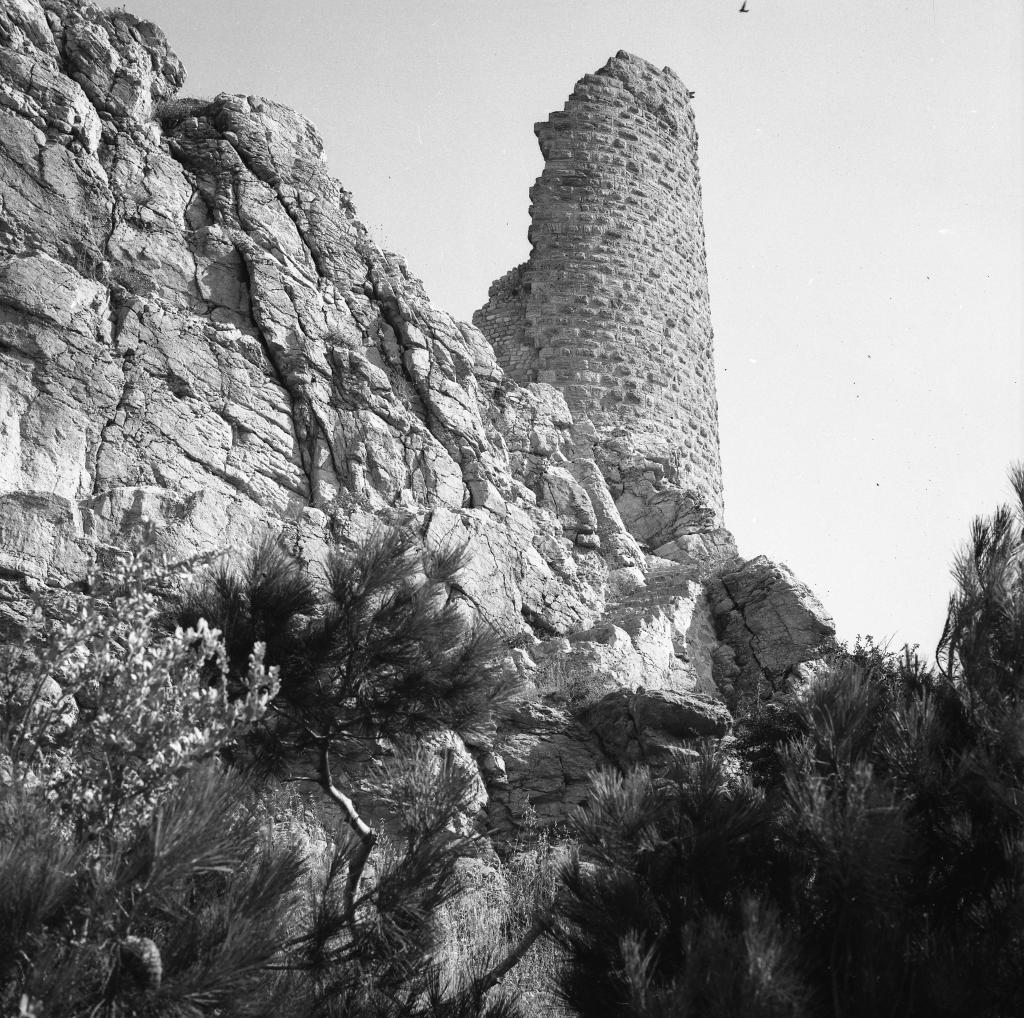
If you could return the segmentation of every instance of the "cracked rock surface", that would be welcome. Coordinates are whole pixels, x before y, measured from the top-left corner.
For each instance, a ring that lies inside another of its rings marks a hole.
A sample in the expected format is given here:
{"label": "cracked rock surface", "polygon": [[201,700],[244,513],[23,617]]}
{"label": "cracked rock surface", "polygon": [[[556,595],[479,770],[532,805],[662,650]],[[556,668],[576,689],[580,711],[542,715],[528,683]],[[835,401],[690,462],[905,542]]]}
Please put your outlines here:
{"label": "cracked rock surface", "polygon": [[655,764],[665,761],[675,754],[692,752],[689,743],[694,737],[720,737],[726,734],[731,724],[731,714],[720,701],[712,697],[672,690],[647,690],[640,688],[633,692],[621,690],[610,693],[591,707],[587,713],[587,724],[600,746],[603,754],[623,768],[636,764]]}
{"label": "cracked rock surface", "polygon": [[[481,332],[433,307],[402,258],[378,249],[356,216],[351,197],[328,172],[317,132],[302,116],[266,98],[222,94],[206,101],[178,96],[186,74],[160,29],[127,13],[72,0],[0,0],[0,641],[24,632],[32,592],[79,582],[91,558],[138,540],[149,527],[172,557],[246,546],[269,529],[312,566],[335,544],[356,540],[381,522],[411,526],[431,548],[466,543],[470,555],[454,592],[520,648],[515,659],[530,695],[488,746],[456,747],[460,759],[480,773],[480,796],[467,815],[512,834],[526,812],[554,824],[584,795],[590,769],[633,758],[631,726],[653,713],[607,700],[644,686],[669,704],[714,692],[714,663],[731,653],[739,670],[777,673],[816,643],[814,604],[768,568],[713,575],[738,563],[732,539],[681,495],[639,500],[610,490],[591,436],[573,420],[562,393],[548,385],[511,382]],[[704,733],[709,710],[721,722],[721,706],[691,711],[694,735]],[[584,709],[602,705],[599,726],[584,721]],[[661,715],[656,731],[683,738]],[[585,695],[566,695],[572,676]]]}
{"label": "cracked rock surface", "polygon": [[0,4],[0,126],[4,204],[0,282],[3,368],[0,463],[0,568],[13,577],[41,580],[73,577],[91,549],[130,541],[149,518],[173,553],[244,545],[269,522],[310,560],[379,519],[412,522],[429,540],[469,540],[482,566],[466,574],[463,594],[509,636],[529,630],[524,614],[556,633],[593,621],[603,608],[603,563],[590,499],[563,466],[529,467],[531,435],[567,463],[559,434],[572,424],[563,403],[535,387],[501,401],[508,386],[481,334],[432,307],[401,259],[378,250],[356,218],[349,196],[327,171],[318,134],[301,116],[267,99],[221,95],[207,102],[174,98],[185,73],[159,30],[124,13],[54,0],[7,0]]}
{"label": "cracked rock surface", "polygon": [[725,569],[708,585],[713,609],[722,639],[732,656],[731,680],[740,691],[769,694],[804,663],[813,661],[829,650],[835,638],[835,625],[814,594],[783,564],[773,562],[763,555]]}

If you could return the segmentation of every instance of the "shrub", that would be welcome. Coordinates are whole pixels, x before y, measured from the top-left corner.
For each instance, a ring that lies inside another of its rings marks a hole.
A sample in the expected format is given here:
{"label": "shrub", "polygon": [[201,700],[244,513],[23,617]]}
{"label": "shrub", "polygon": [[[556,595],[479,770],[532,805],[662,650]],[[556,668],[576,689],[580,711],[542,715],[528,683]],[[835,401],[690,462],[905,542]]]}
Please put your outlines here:
{"label": "shrub", "polygon": [[11,1014],[17,1006],[46,1016],[129,1013],[178,1014],[223,1008],[240,998],[249,1004],[235,1013],[273,1015],[285,981],[267,965],[279,954],[302,865],[295,851],[268,843],[250,787],[216,760],[216,751],[260,715],[276,689],[273,673],[263,668],[255,647],[233,703],[226,698],[222,648],[207,626],[160,634],[158,589],[181,573],[144,552],[117,561],[109,572],[91,578],[92,594],[63,603],[64,623],[50,622],[39,648],[4,648],[0,701],[0,745],[8,765],[0,790],[0,1008]]}
{"label": "shrub", "polygon": [[745,779],[731,776],[721,751],[705,742],[695,760],[680,759],[662,776],[641,767],[625,775],[606,772],[594,778],[590,807],[575,814],[576,830],[588,858],[576,855],[563,872],[565,891],[556,934],[570,957],[561,984],[566,1001],[584,1016],[753,1015],[798,1015],[806,994],[794,966],[784,926],[760,898],[775,876],[776,860],[770,832],[771,814],[762,794]]}
{"label": "shrub", "polygon": [[154,108],[154,118],[162,124],[165,128],[170,129],[189,117],[201,117],[207,114],[213,100],[189,97],[175,97],[157,102]]}
{"label": "shrub", "polygon": [[892,655],[868,641],[835,658],[830,669],[807,686],[759,706],[739,721],[736,748],[745,772],[737,776],[723,763],[722,750],[705,745],[697,762],[655,776],[645,770],[597,778],[591,806],[574,817],[584,856],[564,871],[566,898],[558,933],[571,958],[561,985],[566,998],[585,1015],[797,1015],[863,1018],[880,1014],[1001,1018],[1024,1013],[1024,702],[1024,470],[1011,474],[1020,505],[975,522],[970,541],[954,562],[955,587],[934,668],[926,667],[911,649]]}
{"label": "shrub", "polygon": [[[529,850],[519,846],[501,861],[494,859],[490,866],[477,859],[462,860],[458,872],[459,894],[441,909],[437,918],[440,953],[441,978],[444,985],[455,985],[492,968],[525,941],[537,918],[555,907],[558,867],[567,849],[551,844],[543,833]],[[503,989],[520,1002],[527,1015],[569,1015],[574,1013],[564,1009],[556,991],[564,953],[551,938],[537,939],[502,983]]]}
{"label": "shrub", "polygon": [[197,761],[208,758],[264,713],[277,688],[275,672],[262,666],[262,645],[254,644],[245,662],[236,672],[236,697],[228,699],[227,664],[219,638],[201,619],[195,627],[163,634],[158,627],[162,609],[159,593],[181,577],[188,564],[170,567],[147,550],[115,560],[112,570],[89,578],[90,597],[66,596],[54,613],[69,621],[49,620],[37,647],[0,647],[0,748],[13,781],[37,787],[70,826],[93,837],[133,829],[146,821],[171,783]]}

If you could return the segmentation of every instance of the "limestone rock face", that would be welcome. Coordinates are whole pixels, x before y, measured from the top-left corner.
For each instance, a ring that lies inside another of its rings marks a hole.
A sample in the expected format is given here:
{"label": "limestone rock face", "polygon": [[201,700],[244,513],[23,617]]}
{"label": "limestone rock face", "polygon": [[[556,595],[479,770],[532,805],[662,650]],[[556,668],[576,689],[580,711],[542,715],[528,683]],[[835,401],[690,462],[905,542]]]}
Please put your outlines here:
{"label": "limestone rock face", "polygon": [[[530,694],[492,739],[475,746],[439,732],[436,751],[478,774],[465,822],[514,833],[525,817],[556,824],[586,794],[588,772],[598,766],[647,758],[728,726],[725,708],[708,698],[719,675],[776,676],[811,656],[827,627],[810,593],[775,567],[741,564],[722,517],[716,417],[700,216],[674,223],[695,253],[671,288],[679,306],[647,299],[662,286],[651,276],[643,295],[672,354],[671,374],[652,389],[625,385],[628,429],[615,428],[617,409],[600,415],[551,363],[557,387],[501,367],[484,333],[434,308],[402,258],[379,250],[356,217],[351,197],[327,171],[317,131],[296,112],[259,96],[178,97],[185,71],[158,28],[127,13],[73,0],[0,0],[0,641],[25,632],[33,595],[82,581],[89,562],[150,533],[175,558],[217,549],[238,555],[269,530],[314,569],[332,546],[355,541],[379,524],[408,526],[432,549],[465,545],[469,558],[452,592],[519,648],[509,656]],[[622,55],[573,99],[573,110],[607,106],[627,129],[629,103],[637,102],[646,144],[672,162],[670,187],[700,212],[692,120],[679,79]],[[542,276],[559,279],[554,202],[566,182],[554,174],[545,181]],[[585,312],[588,342],[604,335],[600,300]],[[530,312],[535,323],[562,315],[557,294]],[[553,154],[563,142],[557,114],[540,134]],[[603,187],[618,187],[632,170],[616,163]],[[352,761],[352,788],[372,760]],[[639,344],[651,331],[641,322],[627,331]],[[592,397],[606,384],[587,375]],[[612,280],[605,296],[626,299]]]}
{"label": "limestone rock face", "polygon": [[507,728],[496,740],[493,748],[477,757],[489,796],[488,819],[490,827],[499,837],[513,835],[525,825],[548,826],[564,822],[569,809],[585,802],[588,791],[590,773],[610,761],[588,731],[567,709],[527,700],[512,717]]}
{"label": "limestone rock face", "polygon": [[711,697],[669,690],[650,691],[641,688],[633,693],[623,690],[610,693],[591,707],[587,716],[587,723],[605,754],[623,768],[639,763],[658,764],[677,753],[689,751],[689,743],[695,738],[724,736],[731,725],[731,716],[721,701]]}
{"label": "limestone rock face", "polygon": [[208,102],[172,98],[185,74],[159,30],[126,14],[75,3],[0,3],[5,45],[0,72],[1,179],[6,201],[0,281],[4,335],[0,389],[0,567],[9,577],[66,582],[81,572],[90,550],[136,538],[145,520],[155,523],[165,546],[176,553],[247,544],[258,529],[283,529],[298,552],[315,561],[329,543],[363,532],[376,520],[412,522],[428,542],[469,541],[479,568],[467,570],[463,594],[508,635],[530,630],[526,617],[557,633],[593,621],[603,607],[603,565],[591,499],[566,468],[572,451],[561,438],[572,422],[561,396],[537,385],[501,400],[509,388],[483,336],[432,307],[401,259],[377,250],[356,218],[348,195],[326,172],[320,139],[305,119],[277,104],[252,97],[222,95]]}
{"label": "limestone rock face", "polygon": [[814,660],[830,648],[835,636],[833,621],[807,586],[795,578],[787,567],[760,556],[722,572],[709,586],[713,609],[723,642],[731,653],[735,666],[731,677],[738,689],[746,691],[771,690],[795,672],[800,664]]}

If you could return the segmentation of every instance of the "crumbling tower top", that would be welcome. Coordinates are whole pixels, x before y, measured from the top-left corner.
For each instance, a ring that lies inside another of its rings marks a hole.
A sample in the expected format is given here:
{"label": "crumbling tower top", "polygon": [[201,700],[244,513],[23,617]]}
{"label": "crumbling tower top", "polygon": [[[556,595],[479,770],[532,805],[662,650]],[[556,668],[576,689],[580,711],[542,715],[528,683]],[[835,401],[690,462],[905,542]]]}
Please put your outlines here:
{"label": "crumbling tower top", "polygon": [[621,51],[596,73],[583,76],[562,110],[534,127],[546,165],[531,191],[530,259],[491,285],[489,301],[473,318],[491,340],[504,367],[518,382],[544,381],[561,389],[575,417],[593,422],[606,453],[599,458],[613,490],[633,487],[645,472],[657,481],[694,492],[721,523],[722,487],[711,327],[695,125],[688,91],[676,74]]}

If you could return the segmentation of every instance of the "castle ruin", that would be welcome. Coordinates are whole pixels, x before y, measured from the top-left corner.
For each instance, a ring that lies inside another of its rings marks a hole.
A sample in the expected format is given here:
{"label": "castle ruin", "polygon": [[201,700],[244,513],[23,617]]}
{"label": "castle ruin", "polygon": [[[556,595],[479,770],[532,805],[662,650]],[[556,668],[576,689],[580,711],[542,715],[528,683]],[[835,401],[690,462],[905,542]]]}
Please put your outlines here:
{"label": "castle ruin", "polygon": [[614,494],[642,485],[682,489],[707,510],[704,523],[721,526],[723,509],[713,350],[695,123],[687,89],[676,74],[621,51],[598,71],[581,78],[563,109],[534,127],[546,165],[531,191],[530,258],[491,285],[488,303],[474,315],[474,322],[489,338],[504,369],[519,383],[547,382],[561,389],[576,420],[588,419],[597,431],[599,460]]}

